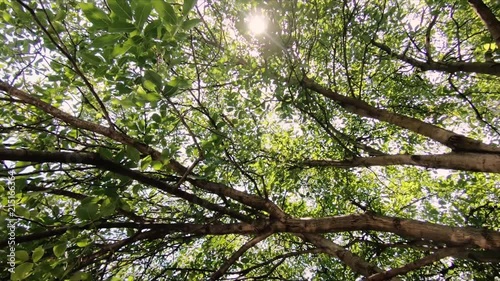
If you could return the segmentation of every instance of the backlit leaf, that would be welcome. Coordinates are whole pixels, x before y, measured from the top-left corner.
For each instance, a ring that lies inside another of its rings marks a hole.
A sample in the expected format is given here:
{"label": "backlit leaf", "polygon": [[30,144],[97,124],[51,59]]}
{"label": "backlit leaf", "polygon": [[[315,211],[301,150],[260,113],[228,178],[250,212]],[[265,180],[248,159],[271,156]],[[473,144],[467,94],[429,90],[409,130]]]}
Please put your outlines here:
{"label": "backlit leaf", "polygon": [[92,23],[95,28],[102,29],[107,27],[111,22],[111,21],[107,14],[103,11],[95,6],[94,4],[90,3],[79,3],[79,5],[87,19]]}
{"label": "backlit leaf", "polygon": [[132,20],[132,11],[130,6],[127,0],[107,0],[107,2],[110,8],[120,19],[125,20]]}
{"label": "backlit leaf", "polygon": [[183,15],[186,16],[193,8],[196,5],[197,1],[198,0],[184,0],[183,7]]}
{"label": "backlit leaf", "polygon": [[53,252],[56,257],[62,257],[64,254],[67,248],[67,243],[65,242],[57,244],[53,248]]}

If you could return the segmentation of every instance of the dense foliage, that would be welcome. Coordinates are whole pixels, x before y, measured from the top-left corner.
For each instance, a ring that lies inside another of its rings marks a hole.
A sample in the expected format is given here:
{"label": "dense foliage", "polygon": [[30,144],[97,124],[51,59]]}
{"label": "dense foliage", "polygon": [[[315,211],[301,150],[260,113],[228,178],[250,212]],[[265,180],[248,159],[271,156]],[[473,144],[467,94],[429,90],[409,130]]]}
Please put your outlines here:
{"label": "dense foliage", "polygon": [[[0,111],[2,220],[0,242],[1,279],[23,280],[364,280],[491,280],[500,275],[500,130],[499,126],[500,62],[500,4],[496,1],[406,1],[384,0],[366,1],[240,0],[236,1],[156,0],[56,1],[0,0]],[[267,20],[267,30],[261,34],[252,33],[248,17],[257,13]]]}

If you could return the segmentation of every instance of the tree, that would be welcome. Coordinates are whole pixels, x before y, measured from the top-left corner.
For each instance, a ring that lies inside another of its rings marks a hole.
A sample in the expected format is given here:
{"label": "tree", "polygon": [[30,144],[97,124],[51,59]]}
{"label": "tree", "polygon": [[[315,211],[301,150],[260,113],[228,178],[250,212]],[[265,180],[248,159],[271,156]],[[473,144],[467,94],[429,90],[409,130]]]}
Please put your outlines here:
{"label": "tree", "polygon": [[[500,274],[500,188],[500,156],[498,120],[500,65],[498,59],[499,4],[479,1],[229,1],[106,0],[83,3],[76,1],[16,1],[2,1],[0,61],[1,65],[0,157],[3,161],[2,210],[1,261],[14,272],[2,271],[1,278],[37,280],[164,280],[423,280],[491,280]],[[245,18],[257,11],[269,19],[267,32],[251,35]]]}

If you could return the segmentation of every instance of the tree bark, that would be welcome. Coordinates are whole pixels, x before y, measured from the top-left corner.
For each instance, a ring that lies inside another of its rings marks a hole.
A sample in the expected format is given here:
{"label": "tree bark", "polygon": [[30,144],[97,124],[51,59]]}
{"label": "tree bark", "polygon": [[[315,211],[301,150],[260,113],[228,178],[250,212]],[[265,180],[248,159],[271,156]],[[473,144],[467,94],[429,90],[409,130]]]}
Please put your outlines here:
{"label": "tree bark", "polygon": [[485,229],[481,229],[470,227],[455,227],[426,222],[410,219],[399,218],[366,213],[366,214],[351,215],[331,217],[315,219],[287,219],[284,223],[280,222],[276,222],[274,227],[278,231],[310,233],[327,233],[362,230],[370,230],[386,232],[390,232],[414,240],[423,240],[446,243],[450,248],[454,246],[471,247],[477,247],[489,250],[500,250],[500,232]]}
{"label": "tree bark", "polygon": [[481,19],[490,33],[493,39],[500,49],[500,21],[496,17],[488,6],[481,0],[468,0],[469,4],[470,4]]}
{"label": "tree bark", "polygon": [[339,167],[343,168],[358,167],[383,166],[400,165],[408,165],[429,168],[450,169],[454,170],[475,171],[500,173],[500,154],[476,153],[447,153],[449,154],[431,155],[389,155],[369,157],[360,157],[349,160],[336,161],[334,160],[308,160],[301,163],[304,165],[314,167]]}
{"label": "tree bark", "polygon": [[403,267],[397,268],[392,269],[385,272],[375,274],[366,279],[366,281],[381,281],[386,280],[395,276],[405,274],[411,271],[416,270],[427,265],[429,265],[441,259],[452,255],[461,251],[457,248],[445,248],[439,250],[432,254],[408,264],[404,265]]}
{"label": "tree bark", "polygon": [[[306,241],[313,243],[317,247],[323,249],[325,253],[337,258],[345,264],[353,271],[363,276],[368,277],[378,273],[383,273],[384,271],[376,266],[366,261],[362,258],[355,254],[345,249],[341,246],[319,235],[313,234],[304,234],[298,236],[302,237]],[[395,281],[399,281],[399,278],[393,278],[389,280]]]}
{"label": "tree bark", "polygon": [[308,77],[304,77],[301,82],[302,86],[320,94],[334,101],[346,110],[360,116],[372,118],[392,124],[409,130],[415,133],[425,136],[438,142],[456,151],[467,152],[487,152],[500,153],[500,148],[496,146],[485,144],[481,142],[422,121],[414,118],[391,112],[385,109],[379,109],[361,100],[341,95],[318,84]]}
{"label": "tree bark", "polygon": [[395,52],[385,44],[372,40],[372,44],[380,49],[386,53],[390,56],[398,59],[418,68],[423,71],[427,71],[432,70],[444,72],[449,73],[464,72],[469,73],[475,73],[488,74],[498,76],[500,76],[500,64],[493,62],[447,62],[425,61],[418,60]]}

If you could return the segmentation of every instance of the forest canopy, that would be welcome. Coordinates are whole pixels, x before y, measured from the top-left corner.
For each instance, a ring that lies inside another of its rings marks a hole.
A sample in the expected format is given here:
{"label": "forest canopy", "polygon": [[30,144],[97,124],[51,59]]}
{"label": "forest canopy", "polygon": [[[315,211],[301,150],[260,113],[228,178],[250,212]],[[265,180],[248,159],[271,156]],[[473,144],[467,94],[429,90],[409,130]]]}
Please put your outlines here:
{"label": "forest canopy", "polygon": [[500,274],[500,80],[500,2],[491,0],[415,1],[381,0],[368,1],[244,0],[134,0],[56,1],[0,0],[0,139],[1,208],[0,242],[1,280],[33,280],[496,280]]}

